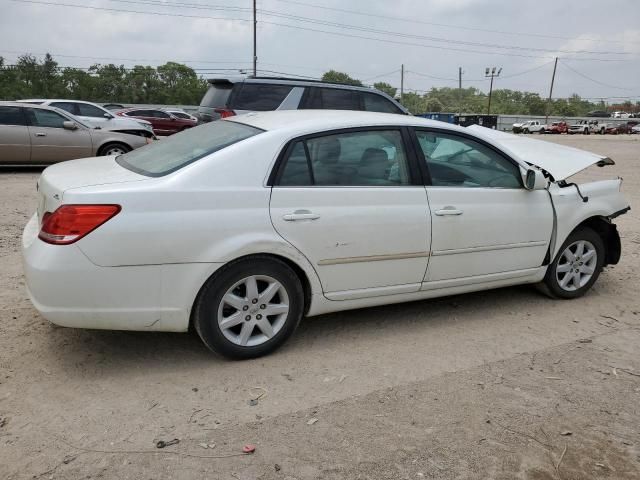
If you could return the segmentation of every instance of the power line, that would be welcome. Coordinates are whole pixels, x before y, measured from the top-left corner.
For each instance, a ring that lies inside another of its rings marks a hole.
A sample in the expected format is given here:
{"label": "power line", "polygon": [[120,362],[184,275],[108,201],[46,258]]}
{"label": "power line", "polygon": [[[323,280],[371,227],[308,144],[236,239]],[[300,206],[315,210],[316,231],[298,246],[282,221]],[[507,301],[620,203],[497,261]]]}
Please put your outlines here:
{"label": "power line", "polygon": [[361,81],[365,82],[388,76],[399,72],[401,70],[399,69],[398,69],[393,70],[393,71],[381,74],[371,77],[364,79]]}
{"label": "power line", "polygon": [[[411,38],[462,45],[476,46],[486,48],[513,49],[518,50],[548,52],[550,53],[591,54],[630,55],[626,52],[622,52],[578,50],[557,50],[544,48],[512,46],[499,44],[489,44],[478,42],[472,42],[456,40],[439,37],[423,36],[359,26],[326,21],[303,16],[287,14],[263,9],[258,10],[263,15],[311,23],[339,28],[358,30],[370,33],[376,33]],[[231,7],[215,5],[207,5],[173,1],[171,2],[155,0],[108,0],[110,1],[131,4],[148,4],[169,7],[183,7],[195,9],[210,10],[218,10],[249,11],[250,9],[242,7]]]}
{"label": "power line", "polygon": [[237,21],[244,22],[251,22],[251,20],[247,19],[224,17],[217,17],[194,15],[190,15],[175,13],[146,11],[126,10],[112,8],[93,6],[61,3],[57,3],[35,0],[8,0],[13,2],[20,3],[38,4],[52,6],[57,6],[70,7],[94,10],[107,11],[123,13],[129,13],[151,15],[175,17],[191,18],[213,20]]}
{"label": "power line", "polygon": [[419,35],[360,26],[315,19],[307,17],[280,13],[262,9],[260,11],[262,15],[276,17],[286,19],[351,30],[402,37],[403,38],[409,38],[459,45],[463,45],[486,48],[492,48],[512,50],[531,51],[554,53],[580,54],[630,55],[626,52],[612,51],[567,50],[563,50],[533,47],[527,47],[466,41],[450,39],[438,37]]}
{"label": "power line", "polygon": [[520,37],[525,36],[566,40],[581,40],[602,42],[623,44],[634,43],[640,43],[640,42],[627,42],[620,40],[609,40],[581,37],[569,37],[557,35],[540,34],[487,29],[481,28],[431,22],[410,18],[375,14],[358,11],[320,5],[292,0],[274,0],[279,2],[345,13],[388,20],[400,21],[449,28],[465,30],[516,36]]}
{"label": "power line", "polygon": [[[435,49],[494,55],[512,56],[528,58],[551,58],[539,56],[519,54],[510,52],[494,52],[429,45],[419,43],[403,42],[387,39],[329,31],[300,26],[267,21],[261,21],[261,23],[288,28],[340,36],[351,38],[356,38],[386,43],[421,47]],[[226,17],[216,17],[197,15],[191,15],[163,12],[128,10],[83,5],[47,2],[40,0],[9,0],[18,3],[24,3],[39,4],[53,6],[59,6],[126,13],[142,14],[163,16],[219,20],[249,22],[252,20]],[[619,61],[619,60],[596,58],[580,58],[580,60],[599,61]]]}
{"label": "power line", "polygon": [[610,88],[622,90],[634,90],[631,88],[615,86],[608,84],[592,78],[576,70],[563,61],[562,64],[563,65],[570,70],[580,76],[594,83]]}

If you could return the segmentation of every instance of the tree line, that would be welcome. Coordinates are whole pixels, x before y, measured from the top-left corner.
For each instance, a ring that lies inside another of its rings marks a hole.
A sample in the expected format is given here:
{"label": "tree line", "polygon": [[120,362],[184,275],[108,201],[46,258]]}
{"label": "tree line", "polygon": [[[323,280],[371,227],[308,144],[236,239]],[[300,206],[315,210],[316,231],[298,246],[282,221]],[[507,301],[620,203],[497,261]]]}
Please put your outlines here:
{"label": "tree line", "polygon": [[[460,89],[447,87],[433,88],[423,94],[410,91],[403,93],[401,103],[413,113],[417,114],[427,112],[457,112],[481,114],[487,113],[488,95],[474,87]],[[530,115],[542,116],[546,114],[547,104],[547,99],[542,97],[537,93],[519,91],[507,89],[493,89],[491,104],[491,113],[495,114]],[[549,110],[549,115],[553,115],[569,117],[574,116],[583,116],[590,111],[599,110],[608,110],[603,102],[590,102],[576,94],[572,94],[569,98],[559,99],[552,99]],[[359,85],[363,85],[361,81],[351,77],[346,73],[330,70],[323,75],[322,80]],[[640,111],[640,102],[632,103],[628,101],[619,105],[609,106],[608,111],[620,110],[629,112]],[[399,93],[398,89],[385,82],[379,82],[372,85],[377,89],[397,98]]]}
{"label": "tree line", "polygon": [[[15,64],[10,65],[0,56],[0,100],[12,100],[30,98],[59,98],[84,100],[97,102],[198,105],[207,88],[207,82],[190,67],[176,62],[169,62],[157,67],[138,65],[131,68],[113,64],[95,64],[87,68],[61,67],[50,54],[46,54],[42,62],[32,55],[27,54],[19,57]],[[444,112],[487,113],[487,95],[476,88],[434,88],[424,93],[404,92],[401,101],[412,113]],[[536,93],[504,89],[495,89],[492,98],[492,114],[507,114],[546,115],[547,100]],[[563,116],[581,116],[592,110],[605,110],[604,104],[591,102],[575,94],[568,98],[552,100],[549,114]],[[357,85],[362,85],[361,81],[341,72],[329,70],[322,76],[322,80]],[[377,82],[374,87],[394,97],[398,97],[398,89],[385,82]],[[626,102],[615,109],[629,111],[640,111],[640,103]]]}
{"label": "tree line", "polygon": [[7,65],[4,58],[0,57],[0,99],[9,100],[32,98],[60,98],[102,102],[156,104],[175,104],[198,105],[207,88],[207,80],[199,77],[193,69],[183,64],[172,62],[156,67],[138,65],[131,68],[110,64],[96,64],[86,69],[70,67],[60,67],[51,55],[47,54],[42,61],[31,55],[21,55],[14,65]]}

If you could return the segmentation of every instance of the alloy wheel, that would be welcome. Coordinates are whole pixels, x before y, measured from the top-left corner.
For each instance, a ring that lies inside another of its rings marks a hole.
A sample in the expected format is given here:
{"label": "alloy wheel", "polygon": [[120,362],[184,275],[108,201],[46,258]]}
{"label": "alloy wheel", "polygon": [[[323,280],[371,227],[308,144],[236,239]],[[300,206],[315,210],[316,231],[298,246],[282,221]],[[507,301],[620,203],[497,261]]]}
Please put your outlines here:
{"label": "alloy wheel", "polygon": [[270,276],[262,275],[256,275],[244,278],[236,283],[227,290],[219,304],[217,315],[217,320],[220,330],[227,340],[239,346],[250,347],[261,345],[277,335],[284,325],[289,313],[289,298],[286,290],[282,284]]}
{"label": "alloy wheel", "polygon": [[575,291],[584,286],[589,282],[595,272],[597,265],[597,252],[594,246],[591,242],[584,240],[580,240],[569,245],[562,253],[558,260],[556,267],[556,279],[559,286],[566,291]]}

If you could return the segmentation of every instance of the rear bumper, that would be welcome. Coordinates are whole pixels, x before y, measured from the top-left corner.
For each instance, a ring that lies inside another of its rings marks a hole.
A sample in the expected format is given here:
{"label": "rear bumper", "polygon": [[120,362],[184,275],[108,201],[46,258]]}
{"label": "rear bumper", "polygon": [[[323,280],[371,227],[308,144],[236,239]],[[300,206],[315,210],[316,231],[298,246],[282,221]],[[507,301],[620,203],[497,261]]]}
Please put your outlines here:
{"label": "rear bumper", "polygon": [[97,329],[182,332],[188,329],[190,312],[196,295],[203,283],[219,264],[146,265],[140,266],[101,267],[92,263],[75,244],[62,246],[48,244],[38,239],[38,222],[35,214],[24,229],[22,241],[23,265],[28,293],[33,304],[43,317],[55,324],[66,327]]}

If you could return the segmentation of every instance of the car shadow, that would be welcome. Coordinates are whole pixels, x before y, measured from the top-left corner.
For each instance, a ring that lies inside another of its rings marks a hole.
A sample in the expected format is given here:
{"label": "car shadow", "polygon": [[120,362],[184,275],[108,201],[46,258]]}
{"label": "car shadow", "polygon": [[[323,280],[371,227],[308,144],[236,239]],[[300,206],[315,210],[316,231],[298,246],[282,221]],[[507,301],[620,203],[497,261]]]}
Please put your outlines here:
{"label": "car shadow", "polygon": [[[278,351],[268,356],[244,362],[258,362],[262,365],[276,364],[303,356],[312,349],[322,353],[356,349],[381,339],[388,332],[395,334],[413,334],[439,328],[454,320],[460,325],[477,318],[477,312],[485,310],[490,313],[497,303],[505,310],[520,311],[523,302],[534,302],[542,297],[531,286],[517,286],[506,288],[433,299],[346,311],[304,319],[291,339]],[[232,368],[236,363],[210,352],[204,345],[195,332],[183,333],[139,332],[72,329],[49,325],[50,333],[44,337],[49,357],[60,370],[71,376],[84,376],[93,373],[103,375],[116,375],[133,370],[178,371],[194,368],[207,368],[213,365]]]}

